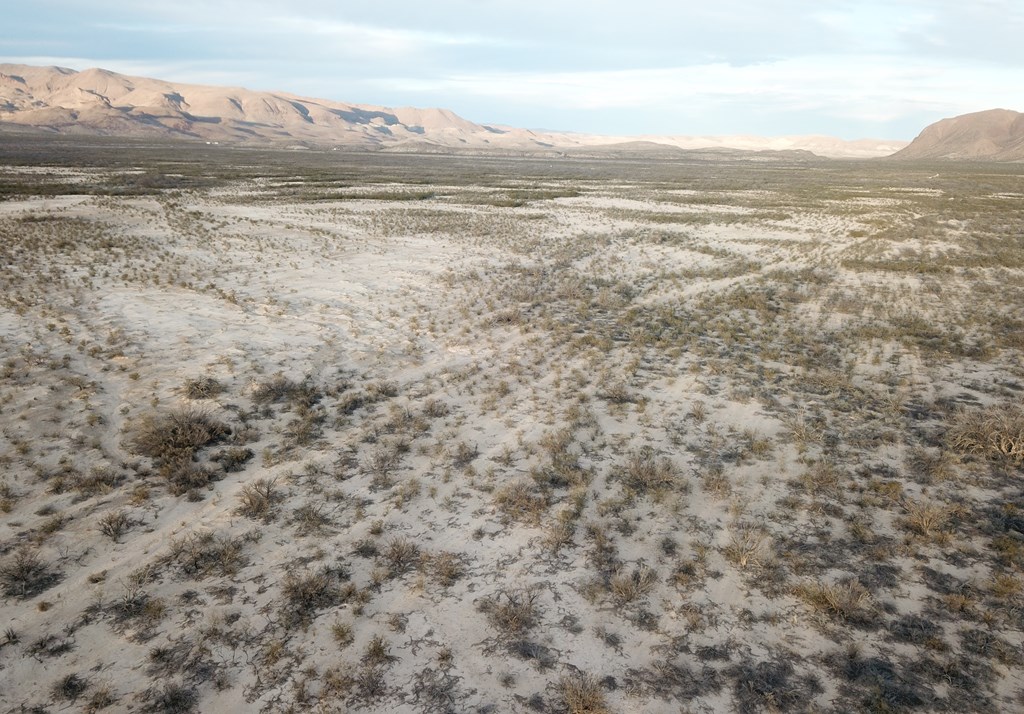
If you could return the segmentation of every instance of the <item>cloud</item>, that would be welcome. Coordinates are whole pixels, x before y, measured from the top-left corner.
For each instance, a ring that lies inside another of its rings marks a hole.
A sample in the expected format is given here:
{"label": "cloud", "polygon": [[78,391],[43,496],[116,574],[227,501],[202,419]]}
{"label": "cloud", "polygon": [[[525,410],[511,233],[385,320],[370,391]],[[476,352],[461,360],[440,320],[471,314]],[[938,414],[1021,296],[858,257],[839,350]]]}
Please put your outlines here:
{"label": "cloud", "polygon": [[981,0],[971,3],[944,0],[783,0],[768,4],[745,0],[686,3],[652,0],[627,5],[615,0],[522,0],[514,6],[492,0],[445,0],[441,2],[338,3],[327,0],[181,0],[141,3],[124,0],[38,0],[12,4],[0,34],[0,52],[16,62],[62,64],[80,69],[98,65],[122,72],[187,82],[236,85],[367,103],[445,105],[479,120],[604,131],[645,132],[647,121],[684,128],[720,124],[757,133],[797,124],[826,131],[873,131],[906,116],[916,122],[996,106],[1024,109],[1024,60],[1018,47],[1024,31],[1024,4],[1016,0]]}
{"label": "cloud", "polygon": [[294,33],[302,37],[322,36],[354,45],[354,49],[409,54],[427,50],[436,47],[479,46],[493,47],[499,45],[509,45],[506,41],[478,34],[459,34],[436,31],[412,30],[394,27],[384,27],[318,18],[283,16],[274,19],[272,23],[280,33],[289,34]]}
{"label": "cloud", "polygon": [[872,121],[886,120],[925,108],[937,111],[964,110],[1010,104],[1024,106],[1024,89],[1018,81],[1024,67],[971,66],[923,60],[913,61],[876,54],[857,57],[818,56],[739,65],[712,63],[691,66],[617,71],[526,73],[458,73],[435,79],[389,79],[382,84],[399,92],[466,94],[540,106],[577,107],[593,111],[628,108],[683,111],[726,105],[746,105],[751,112],[779,112],[808,111]]}

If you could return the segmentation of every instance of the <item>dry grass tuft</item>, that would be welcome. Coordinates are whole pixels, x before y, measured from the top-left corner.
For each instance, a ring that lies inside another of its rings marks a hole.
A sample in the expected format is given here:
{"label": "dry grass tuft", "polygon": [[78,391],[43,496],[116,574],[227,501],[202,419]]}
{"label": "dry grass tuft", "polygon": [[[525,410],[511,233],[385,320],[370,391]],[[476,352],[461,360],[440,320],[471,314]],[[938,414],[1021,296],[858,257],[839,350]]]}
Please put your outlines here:
{"label": "dry grass tuft", "polygon": [[800,585],[796,589],[796,594],[815,609],[838,620],[855,624],[866,624],[875,612],[874,600],[870,592],[856,580],[848,579],[833,584],[825,583],[813,583]]}
{"label": "dry grass tuft", "polygon": [[632,453],[627,460],[623,473],[623,481],[628,488],[639,494],[662,493],[677,486],[679,478],[678,469],[672,461],[666,458],[657,458],[652,449],[646,448]]}
{"label": "dry grass tuft", "polygon": [[568,676],[562,677],[556,686],[563,707],[570,714],[606,714],[610,711],[603,691],[599,681],[591,675],[584,673],[578,673]]}
{"label": "dry grass tuft", "polygon": [[946,436],[947,441],[952,449],[961,453],[975,454],[991,458],[1007,458],[1018,464],[1024,463],[1024,410],[1019,408],[990,407],[982,409],[962,410],[956,414]]}

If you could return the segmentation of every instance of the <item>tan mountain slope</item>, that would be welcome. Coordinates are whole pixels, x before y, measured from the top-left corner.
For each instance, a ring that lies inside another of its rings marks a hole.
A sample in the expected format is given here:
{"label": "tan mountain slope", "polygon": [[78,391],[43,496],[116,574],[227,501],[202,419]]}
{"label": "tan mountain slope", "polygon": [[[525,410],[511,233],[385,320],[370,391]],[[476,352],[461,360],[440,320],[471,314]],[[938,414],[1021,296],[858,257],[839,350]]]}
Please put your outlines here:
{"label": "tan mountain slope", "polygon": [[820,156],[856,158],[885,156],[905,145],[901,142],[869,140],[849,141],[817,136],[768,138],[751,136],[699,137],[665,135],[642,137],[602,136],[562,132],[549,132],[476,124],[446,109],[388,108],[301,97],[286,93],[187,84],[123,75],[97,68],[77,72],[66,68],[0,64],[0,129],[14,130],[29,126],[50,132],[138,137],[187,138],[212,142],[269,142],[316,147],[384,148],[398,151],[539,153],[587,150],[625,155],[652,153],[651,143],[661,146],[653,153],[671,153],[672,149],[727,149],[751,152],[811,151]]}
{"label": "tan mountain slope", "polygon": [[1006,109],[993,109],[954,117],[941,120],[926,127],[910,145],[893,155],[893,159],[945,159],[1011,161],[1024,161],[1024,114]]}
{"label": "tan mountain slope", "polygon": [[[460,144],[486,146],[497,133],[442,109],[389,109],[298,97],[284,93],[185,84],[123,75],[98,68],[78,72],[64,68],[0,64],[0,122],[34,126],[62,133],[92,133],[134,136],[175,136],[214,141],[292,141],[324,146],[337,145],[372,147],[410,140],[425,140],[440,143],[452,142],[455,134]],[[542,148],[542,144],[523,131],[500,132],[504,142],[522,148]]]}

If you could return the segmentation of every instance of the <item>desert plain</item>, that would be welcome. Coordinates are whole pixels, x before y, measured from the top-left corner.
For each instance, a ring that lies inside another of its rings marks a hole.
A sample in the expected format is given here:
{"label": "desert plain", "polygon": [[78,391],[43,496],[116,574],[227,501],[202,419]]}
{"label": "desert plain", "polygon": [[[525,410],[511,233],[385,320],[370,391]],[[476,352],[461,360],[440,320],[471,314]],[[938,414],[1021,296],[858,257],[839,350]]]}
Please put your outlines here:
{"label": "desert plain", "polygon": [[8,137],[0,143],[0,705],[1,711],[222,712],[996,712],[1024,710],[1024,170],[1019,164],[834,161],[780,157],[572,159],[267,150],[78,138]]}

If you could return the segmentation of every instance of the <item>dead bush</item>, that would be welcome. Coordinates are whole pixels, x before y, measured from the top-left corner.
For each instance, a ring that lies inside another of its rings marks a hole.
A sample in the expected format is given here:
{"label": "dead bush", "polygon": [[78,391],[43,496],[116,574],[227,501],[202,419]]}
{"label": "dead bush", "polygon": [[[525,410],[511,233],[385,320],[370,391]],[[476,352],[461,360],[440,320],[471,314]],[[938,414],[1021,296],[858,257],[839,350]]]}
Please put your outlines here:
{"label": "dead bush", "polygon": [[197,450],[222,439],[230,434],[230,428],[225,424],[216,420],[208,413],[202,410],[191,408],[183,408],[158,416],[147,416],[143,417],[129,444],[135,453],[152,458],[164,464],[184,460],[191,460]]}
{"label": "dead bush", "polygon": [[869,622],[875,610],[874,600],[869,591],[856,580],[848,579],[833,584],[827,583],[816,583],[804,584],[797,587],[796,593],[816,610],[841,621],[862,624]]}
{"label": "dead bush", "polygon": [[58,581],[59,575],[49,564],[41,558],[36,550],[28,547],[23,547],[0,565],[0,581],[3,585],[4,594],[9,597],[28,598],[42,592]]}
{"label": "dead bush", "polygon": [[678,469],[672,461],[666,458],[657,459],[652,449],[645,448],[634,452],[629,456],[622,472],[622,480],[628,488],[638,494],[657,493],[663,492],[676,486],[678,482]]}
{"label": "dead bush", "polygon": [[287,402],[293,406],[311,407],[320,401],[323,395],[322,391],[307,379],[300,383],[279,374],[269,379],[255,384],[251,392],[253,402],[258,405],[267,405],[282,402]]}
{"label": "dead bush", "polygon": [[955,415],[946,435],[947,443],[957,452],[984,456],[988,458],[1007,458],[1018,464],[1024,463],[1024,410],[1017,408],[1010,408],[995,406],[982,409],[963,409]]}
{"label": "dead bush", "polygon": [[599,681],[591,675],[582,672],[562,677],[557,684],[557,691],[563,707],[568,714],[606,714],[610,711],[602,688]]}
{"label": "dead bush", "polygon": [[418,546],[407,538],[399,536],[390,540],[386,546],[382,555],[392,576],[400,575],[406,572],[420,561],[420,551]]}
{"label": "dead bush", "polygon": [[519,481],[507,485],[498,491],[494,497],[495,504],[506,516],[512,519],[533,523],[539,522],[541,516],[547,509],[548,505],[547,498],[537,488],[534,484],[528,481]]}
{"label": "dead bush", "polygon": [[337,604],[340,599],[340,592],[334,574],[325,570],[315,572],[297,573],[290,571],[286,574],[282,587],[284,602],[281,613],[286,625],[290,627],[308,625],[315,616],[317,611]]}
{"label": "dead bush", "polygon": [[99,528],[101,533],[115,542],[134,524],[125,511],[117,511],[104,514],[99,520]]}
{"label": "dead bush", "polygon": [[211,399],[217,396],[223,392],[225,388],[219,381],[211,377],[205,376],[186,380],[183,386],[182,391],[187,398],[196,400],[201,399]]}
{"label": "dead bush", "polygon": [[519,635],[533,628],[537,623],[539,612],[537,601],[539,597],[539,591],[531,588],[508,591],[502,591],[492,598],[488,598],[482,601],[480,607],[488,616],[494,626],[503,634],[509,636]]}
{"label": "dead bush", "polygon": [[269,522],[273,517],[273,507],[279,497],[276,487],[276,479],[261,478],[244,485],[237,496],[239,504],[234,511],[238,514],[253,519],[259,519]]}
{"label": "dead bush", "polygon": [[222,575],[233,575],[247,562],[243,553],[244,539],[218,535],[211,531],[192,532],[171,542],[169,552],[162,558],[162,562],[175,565],[183,575],[191,577],[204,577],[215,574]]}

